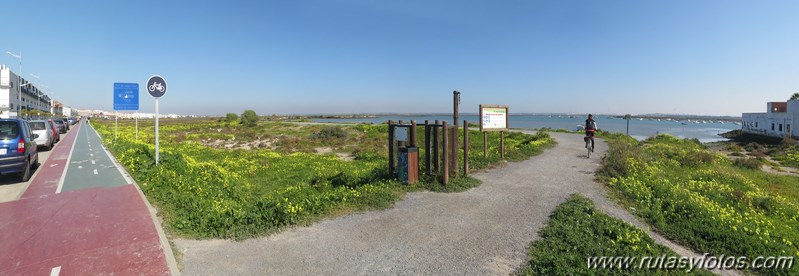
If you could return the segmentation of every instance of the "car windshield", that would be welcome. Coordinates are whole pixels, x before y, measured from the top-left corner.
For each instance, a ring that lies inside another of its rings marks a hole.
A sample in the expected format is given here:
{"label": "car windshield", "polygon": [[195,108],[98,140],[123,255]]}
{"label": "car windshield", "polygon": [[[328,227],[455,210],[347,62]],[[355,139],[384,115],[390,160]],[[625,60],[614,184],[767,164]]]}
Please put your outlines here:
{"label": "car windshield", "polygon": [[45,123],[43,122],[31,122],[29,124],[32,130],[45,130],[46,128]]}
{"label": "car windshield", "polygon": [[59,119],[58,120],[54,120],[55,123],[58,124],[63,124],[63,121]]}
{"label": "car windshield", "polygon": [[0,139],[6,140],[7,139],[13,139],[18,137],[19,133],[19,126],[17,122],[9,121],[2,121],[4,122],[0,122]]}

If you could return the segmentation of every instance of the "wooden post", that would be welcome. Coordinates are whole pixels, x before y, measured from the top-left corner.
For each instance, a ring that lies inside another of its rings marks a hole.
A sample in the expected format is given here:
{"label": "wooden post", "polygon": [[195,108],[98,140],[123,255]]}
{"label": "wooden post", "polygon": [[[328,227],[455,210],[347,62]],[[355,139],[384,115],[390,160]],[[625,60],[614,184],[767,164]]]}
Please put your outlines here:
{"label": "wooden post", "polygon": [[450,176],[455,177],[458,173],[459,169],[457,163],[458,150],[456,142],[458,135],[456,126],[451,126],[448,135],[449,133],[450,152],[449,156],[450,164],[449,168],[450,170]]}
{"label": "wooden post", "polygon": [[388,140],[389,162],[389,175],[394,177],[395,162],[394,157],[395,159],[394,152],[394,128],[393,124],[394,124],[392,120],[388,120]]}
{"label": "wooden post", "polygon": [[458,143],[458,134],[459,114],[460,92],[456,90],[453,93],[453,117],[454,121],[452,133],[451,135],[453,136],[451,141],[452,143],[451,148],[452,146],[452,159],[451,168],[455,173],[456,176],[459,168],[458,163],[459,162],[458,158],[459,154]]}
{"label": "wooden post", "polygon": [[503,159],[504,159],[504,131],[501,131],[500,134],[500,158]]}
{"label": "wooden post", "polygon": [[449,139],[447,122],[443,120],[442,125],[443,123],[442,132],[442,152],[443,156],[442,161],[442,172],[443,174],[442,183],[447,186],[449,179],[449,166],[448,168],[449,163],[448,156],[449,156],[448,139]]}
{"label": "wooden post", "polygon": [[435,125],[433,129],[433,161],[434,170],[437,174],[440,171],[439,168],[439,121],[435,119]]}
{"label": "wooden post", "polygon": [[463,153],[464,158],[463,163],[464,176],[468,176],[469,174],[469,149],[470,145],[469,142],[468,123],[465,119],[463,122],[463,147],[464,155]]}
{"label": "wooden post", "polygon": [[415,120],[411,120],[411,127],[409,132],[410,146],[411,147],[416,147],[416,126],[417,128],[416,122]]}
{"label": "wooden post", "polygon": [[487,132],[485,131],[483,131],[483,148],[484,158],[487,158]]}
{"label": "wooden post", "polygon": [[431,130],[429,122],[429,120],[425,120],[425,161],[426,175],[430,176],[432,173],[431,160],[432,162],[431,141]]}

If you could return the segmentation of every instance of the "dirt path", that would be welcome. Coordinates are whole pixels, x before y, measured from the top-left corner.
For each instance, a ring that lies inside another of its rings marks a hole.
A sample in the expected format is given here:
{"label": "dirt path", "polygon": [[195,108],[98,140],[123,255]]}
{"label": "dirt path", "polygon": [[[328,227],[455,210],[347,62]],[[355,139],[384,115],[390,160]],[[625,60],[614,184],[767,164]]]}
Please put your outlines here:
{"label": "dirt path", "polygon": [[554,208],[574,193],[579,193],[593,200],[600,209],[644,229],[659,242],[667,244],[680,254],[692,256],[698,255],[671,243],[651,231],[626,211],[608,200],[604,188],[593,180],[595,171],[599,165],[599,158],[608,149],[604,142],[597,143],[595,157],[586,158],[581,135],[550,133],[558,142],[557,146],[527,161],[509,164],[505,167],[473,175],[483,181],[482,185],[466,192],[449,194],[428,192],[411,193],[389,210],[361,213],[324,221],[311,226],[293,229],[269,237],[238,242],[223,240],[204,241],[176,240],[177,247],[184,255],[185,274],[190,275],[299,275],[371,275],[375,274],[430,275],[508,275],[527,261],[526,249],[530,242],[537,238],[536,232],[544,226]]}

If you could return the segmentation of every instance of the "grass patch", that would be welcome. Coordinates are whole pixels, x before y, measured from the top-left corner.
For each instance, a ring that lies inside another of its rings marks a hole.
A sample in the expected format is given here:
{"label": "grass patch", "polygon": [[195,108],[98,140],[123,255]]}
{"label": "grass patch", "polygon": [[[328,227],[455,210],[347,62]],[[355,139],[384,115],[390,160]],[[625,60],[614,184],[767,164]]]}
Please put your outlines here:
{"label": "grass patch", "polygon": [[[428,190],[442,192],[458,192],[477,186],[481,182],[471,178],[454,178],[450,185],[443,187],[432,178],[415,185],[400,184],[387,171],[387,126],[362,124],[341,126],[307,125],[279,122],[259,122],[254,128],[207,119],[160,120],[161,149],[159,166],[154,165],[153,121],[139,121],[139,140],[134,139],[133,121],[120,121],[118,138],[114,141],[113,120],[91,120],[107,147],[131,174],[152,203],[158,207],[164,218],[164,225],[173,235],[190,238],[222,238],[241,239],[266,235],[287,227],[315,222],[322,218],[359,211],[388,208],[408,191]],[[512,133],[506,135],[506,160],[498,159],[498,136],[489,138],[490,156],[471,154],[472,169],[490,168],[507,160],[524,160],[554,143],[547,134],[531,135]],[[240,144],[268,141],[272,146],[245,149],[223,145]],[[471,148],[482,147],[482,140],[472,139]],[[336,153],[353,155],[352,160],[342,160]],[[321,147],[329,148],[332,152],[321,154],[315,151]],[[469,133],[470,137],[478,137],[477,131]]]}
{"label": "grass patch", "polygon": [[[705,252],[715,255],[746,256],[752,259],[758,256],[799,256],[799,177],[770,174],[753,168],[756,164],[759,169],[761,162],[755,159],[739,159],[733,162],[725,156],[711,152],[697,141],[680,139],[667,135],[660,135],[639,143],[613,142],[598,174],[601,180],[620,195],[625,203],[636,208],[636,215],[642,217],[658,231],[670,238],[699,252]],[[799,265],[788,271],[753,271],[762,274],[799,274]],[[752,150],[759,150],[756,145],[751,145]],[[702,162],[687,162],[694,159]],[[714,156],[710,160],[706,155]]]}
{"label": "grass patch", "polygon": [[[567,201],[558,206],[551,216],[547,226],[539,231],[540,239],[532,243],[529,250],[529,263],[517,274],[524,275],[678,275],[691,274],[681,270],[660,270],[634,267],[628,268],[591,268],[588,264],[588,258],[594,256],[620,256],[633,257],[654,256],[678,256],[674,252],[664,246],[657,244],[643,231],[623,221],[611,217],[595,209],[593,203],[588,199],[578,195],[572,195]],[[693,274],[713,275],[705,271],[693,271]]]}

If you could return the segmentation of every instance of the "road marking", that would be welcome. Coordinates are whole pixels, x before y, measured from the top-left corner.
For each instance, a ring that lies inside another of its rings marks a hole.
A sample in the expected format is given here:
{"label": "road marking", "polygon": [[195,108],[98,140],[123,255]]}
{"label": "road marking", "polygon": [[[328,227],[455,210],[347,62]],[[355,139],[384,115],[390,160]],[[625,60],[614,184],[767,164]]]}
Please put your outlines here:
{"label": "road marking", "polygon": [[[60,193],[62,190],[67,171],[68,171],[69,166],[71,158],[73,154],[75,147],[75,145],[78,139],[78,134],[76,134],[66,162],[65,168],[63,171],[57,187],[56,193]],[[83,128],[80,125],[79,128]],[[60,267],[59,270],[60,272]]]}
{"label": "road marking", "polygon": [[95,163],[95,160],[91,160],[91,162],[94,166]]}
{"label": "road marking", "polygon": [[80,169],[84,168],[82,166],[78,166],[79,170]]}
{"label": "road marking", "polygon": [[57,166],[58,164],[57,162],[56,164],[52,164],[48,167],[52,167],[50,168]]}
{"label": "road marking", "polygon": [[50,276],[58,276],[60,274],[61,266],[57,266],[59,267],[55,267],[51,269],[51,271]]}
{"label": "road marking", "polygon": [[[107,149],[105,146],[101,145],[101,147],[106,154],[122,176],[127,182],[129,184],[133,184],[134,182],[130,176],[128,174]],[[103,139],[98,135],[100,134],[95,131],[95,135],[99,138],[97,139]],[[93,128],[91,129],[94,130]]]}
{"label": "road marking", "polygon": [[89,150],[89,151],[93,151],[90,147]]}
{"label": "road marking", "polygon": [[94,154],[90,154],[91,157],[94,157]]}
{"label": "road marking", "polygon": [[95,170],[93,171],[96,176],[98,173],[97,169],[93,169]]}

